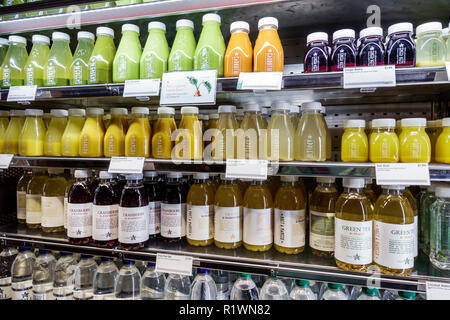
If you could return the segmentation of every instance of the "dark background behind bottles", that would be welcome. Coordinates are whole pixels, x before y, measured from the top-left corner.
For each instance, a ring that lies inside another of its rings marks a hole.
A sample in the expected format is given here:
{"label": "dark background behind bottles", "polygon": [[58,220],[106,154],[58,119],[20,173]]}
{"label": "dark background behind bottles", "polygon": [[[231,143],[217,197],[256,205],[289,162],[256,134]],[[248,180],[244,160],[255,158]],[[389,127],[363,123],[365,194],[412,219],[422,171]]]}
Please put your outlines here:
{"label": "dark background behind bottles", "polygon": [[0,225],[16,222],[16,191],[17,183],[23,173],[23,169],[19,168],[9,168],[11,169],[4,170],[0,172]]}

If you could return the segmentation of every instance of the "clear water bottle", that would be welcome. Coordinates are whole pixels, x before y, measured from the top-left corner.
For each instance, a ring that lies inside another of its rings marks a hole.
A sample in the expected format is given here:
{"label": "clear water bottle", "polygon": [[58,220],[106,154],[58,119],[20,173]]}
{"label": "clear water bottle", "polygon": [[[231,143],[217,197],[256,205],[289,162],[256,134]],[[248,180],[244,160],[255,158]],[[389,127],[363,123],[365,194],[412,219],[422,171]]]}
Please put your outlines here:
{"label": "clear water bottle", "polygon": [[60,258],[57,260],[55,268],[55,273],[53,285],[53,295],[56,300],[73,300],[74,275],[77,265],[77,261],[76,256],[70,253],[66,252],[60,252]]}
{"label": "clear water bottle", "polygon": [[325,290],[326,286],[324,283],[312,280],[309,280],[310,284],[310,288],[315,295],[316,295],[316,300],[321,300],[322,295]]}
{"label": "clear water bottle", "polygon": [[280,280],[284,283],[284,284],[288,292],[291,292],[293,290],[295,283],[294,279],[283,278],[283,279]]}
{"label": "clear water bottle", "polygon": [[33,300],[54,300],[53,293],[53,286],[56,263],[56,259],[50,251],[51,250],[40,249],[39,254],[35,261],[32,278],[33,280]]}
{"label": "clear water bottle", "polygon": [[228,272],[219,270],[213,270],[211,274],[216,284],[216,299],[219,300],[229,300],[230,290],[229,291],[230,286],[229,285],[230,277]]}
{"label": "clear water bottle", "polygon": [[135,261],[135,265],[136,267],[139,271],[142,276],[146,269],[146,263],[143,261],[138,260],[140,261]]}
{"label": "clear water bottle", "polygon": [[382,300],[396,300],[398,296],[398,292],[394,290],[384,290],[382,297]]}
{"label": "clear water bottle", "polygon": [[188,276],[173,274],[169,274],[166,281],[165,290],[165,300],[189,300],[191,293],[191,282]]}
{"label": "clear water bottle", "polygon": [[12,265],[14,261],[18,254],[18,250],[16,248],[7,246],[0,253],[0,300],[10,300],[12,296],[11,283],[11,273]]}
{"label": "clear water bottle", "polygon": [[93,281],[95,273],[97,269],[97,264],[91,255],[81,255],[81,258],[76,267],[74,275],[74,287],[73,294],[74,300],[89,300],[93,298]]}
{"label": "clear water bottle", "polygon": [[356,299],[359,300],[380,300],[378,288],[371,288],[363,287],[362,290],[361,295]]}
{"label": "clear water bottle", "polygon": [[345,292],[344,290],[344,286],[341,284],[332,283],[328,283],[327,289],[326,290],[323,295],[321,300],[348,300],[348,296]]}
{"label": "clear water bottle", "polygon": [[12,265],[12,281],[11,285],[12,293],[12,300],[32,300],[32,285],[33,287],[32,279],[33,269],[35,262],[36,257],[32,251],[28,248],[23,248],[21,247],[17,256]]}
{"label": "clear water bottle", "polygon": [[289,294],[284,282],[277,277],[269,277],[265,282],[261,289],[260,296],[260,300],[288,300],[289,298]]}
{"label": "clear water bottle", "polygon": [[230,296],[230,300],[259,300],[259,293],[257,287],[255,283],[252,279],[250,274],[240,273],[232,288]]}
{"label": "clear water bottle", "polygon": [[400,291],[398,293],[398,297],[394,300],[416,300],[416,293],[414,292]]}
{"label": "clear water bottle", "polygon": [[147,268],[142,276],[141,289],[141,300],[164,300],[164,292],[165,284],[166,280],[164,274],[155,271],[155,263],[149,262]]}
{"label": "clear water bottle", "polygon": [[101,262],[96,271],[94,276],[93,285],[93,300],[111,300],[115,299],[114,289],[115,283],[117,279],[119,271],[116,265],[111,258],[106,257],[102,257]]}
{"label": "clear water bottle", "polygon": [[290,299],[293,300],[317,300],[317,296],[314,293],[310,287],[310,282],[307,280],[296,280],[295,283],[294,288],[291,290],[290,295]]}
{"label": "clear water bottle", "polygon": [[197,270],[197,274],[192,284],[191,295],[191,300],[216,300],[216,285],[213,278],[210,274],[210,270],[206,269],[201,269],[201,268]]}
{"label": "clear water bottle", "polygon": [[119,272],[114,291],[115,293],[115,298],[118,300],[140,300],[141,291],[140,287],[141,283],[141,275],[139,271],[135,265],[135,262],[131,260],[124,260],[124,263],[122,267]]}

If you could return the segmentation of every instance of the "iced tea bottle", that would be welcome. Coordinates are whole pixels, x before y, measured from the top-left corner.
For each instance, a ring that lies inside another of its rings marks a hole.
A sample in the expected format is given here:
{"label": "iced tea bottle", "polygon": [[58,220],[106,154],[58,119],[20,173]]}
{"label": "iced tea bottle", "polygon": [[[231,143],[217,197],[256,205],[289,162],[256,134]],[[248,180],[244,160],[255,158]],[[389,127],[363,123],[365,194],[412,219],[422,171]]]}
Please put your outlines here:
{"label": "iced tea bottle", "polygon": [[66,184],[66,180],[63,175],[65,169],[48,169],[48,178],[43,187],[43,195],[41,199],[42,213],[42,232],[60,232],[64,231],[64,195]]}
{"label": "iced tea bottle", "polygon": [[158,181],[158,173],[154,171],[144,171],[144,184],[147,194],[148,198],[149,218],[149,226],[148,224],[149,238],[154,239],[160,235],[161,227],[161,204],[164,199],[164,189],[159,186]]}
{"label": "iced tea bottle", "polygon": [[27,186],[26,201],[26,224],[28,228],[33,229],[41,228],[42,215],[42,211],[41,200],[43,190],[43,186],[47,178],[45,169],[33,169],[33,176],[29,182]]}
{"label": "iced tea bottle", "polygon": [[21,178],[19,180],[17,184],[16,192],[16,196],[17,200],[16,199],[17,209],[17,220],[19,224],[25,224],[26,220],[26,198],[27,186],[29,182],[33,176],[31,171],[25,171]]}
{"label": "iced tea bottle", "polygon": [[167,177],[165,198],[161,205],[161,235],[166,242],[179,242],[186,236],[186,199],[187,197],[185,189],[182,184],[181,177],[182,179],[182,173],[178,172],[169,172]]}

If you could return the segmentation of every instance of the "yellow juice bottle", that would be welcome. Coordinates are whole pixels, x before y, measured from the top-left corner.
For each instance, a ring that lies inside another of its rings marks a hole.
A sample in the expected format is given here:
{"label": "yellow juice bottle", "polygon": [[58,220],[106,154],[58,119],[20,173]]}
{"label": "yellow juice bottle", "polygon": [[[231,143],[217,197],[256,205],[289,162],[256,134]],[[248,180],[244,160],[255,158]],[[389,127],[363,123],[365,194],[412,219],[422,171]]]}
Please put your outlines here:
{"label": "yellow juice bottle", "polygon": [[299,121],[300,107],[296,105],[291,105],[291,107],[289,115],[294,129],[294,134],[297,129]]}
{"label": "yellow juice bottle", "polygon": [[3,153],[3,150],[5,142],[5,135],[7,128],[9,124],[9,111],[0,111],[0,153]]}
{"label": "yellow juice bottle", "polygon": [[291,119],[289,115],[291,108],[290,103],[279,101],[272,106],[272,113],[270,122],[267,128],[268,133],[268,137],[267,141],[268,149],[267,159],[275,161],[292,161],[294,158],[294,136],[295,134]]}
{"label": "yellow juice bottle", "polygon": [[341,142],[341,160],[344,162],[367,162],[369,157],[369,148],[368,139],[364,131],[365,127],[365,120],[345,120],[344,123],[344,131]]}
{"label": "yellow juice bottle", "polygon": [[22,156],[40,156],[44,155],[44,141],[46,133],[46,129],[43,120],[42,121],[43,112],[42,110],[34,109],[26,109],[25,112],[26,119],[23,127],[21,132],[19,136],[19,154]]}
{"label": "yellow juice bottle", "polygon": [[267,159],[267,135],[262,131],[268,127],[266,127],[261,114],[261,107],[257,104],[251,103],[244,106],[244,116],[240,125],[240,129],[236,130],[237,142],[237,159]]}
{"label": "yellow juice bottle", "polygon": [[414,218],[414,238],[415,236],[414,245],[414,259],[416,260],[418,256],[418,209],[417,202],[410,190],[410,187],[406,188],[405,188],[403,195],[404,194],[407,198],[413,212]]}
{"label": "yellow juice bottle", "polygon": [[159,117],[153,127],[152,146],[152,154],[154,158],[170,159],[173,147],[172,136],[173,132],[177,129],[176,124],[174,118],[175,112],[175,108],[165,107],[159,107],[157,111]]}
{"label": "yellow juice bottle", "polygon": [[26,199],[27,187],[29,182],[33,176],[31,170],[26,170],[22,176],[19,180],[17,184],[16,192],[16,196],[17,202],[16,200],[17,208],[17,220],[19,224],[25,224],[26,222]]}
{"label": "yellow juice bottle", "polygon": [[435,148],[436,158],[436,162],[448,164],[450,164],[450,118],[445,118],[443,119],[442,120],[442,131],[439,135],[436,141]]}
{"label": "yellow juice bottle", "polygon": [[369,158],[371,162],[380,163],[394,163],[399,161],[399,140],[397,135],[394,130],[396,123],[395,119],[373,119],[372,122],[372,132],[369,139]]}
{"label": "yellow juice bottle", "polygon": [[243,206],[244,208],[243,237],[244,247],[251,251],[269,251],[273,244],[273,213],[272,215],[273,205],[272,196],[268,188],[264,184],[264,180],[257,180],[255,179],[247,189],[244,196]]}
{"label": "yellow juice bottle", "polygon": [[128,129],[125,139],[125,155],[131,157],[143,157],[147,158],[151,157],[150,142],[151,144],[151,130],[149,121],[148,117],[149,113],[149,109],[145,107],[132,107],[132,115],[133,119]]}
{"label": "yellow juice bottle", "polygon": [[104,145],[103,147],[105,131],[102,119],[105,111],[101,108],[87,108],[86,112],[87,114],[87,118],[79,136],[79,155],[82,157],[103,157]]}
{"label": "yellow juice bottle", "polygon": [[302,190],[297,186],[298,177],[292,176],[281,176],[281,186],[279,187],[275,197],[274,208],[274,246],[277,251],[288,254],[297,254],[303,252],[305,245],[305,230],[306,232],[305,221],[306,197]]}
{"label": "yellow juice bottle", "polygon": [[110,110],[111,114],[111,119],[108,125],[104,138],[104,157],[125,156],[125,138],[127,131],[128,127],[127,116],[129,111],[125,108],[113,108]]}
{"label": "yellow juice bottle", "polygon": [[27,186],[26,201],[26,224],[28,228],[33,229],[41,228],[42,213],[41,200],[43,189],[45,183],[47,178],[45,169],[33,169],[33,176],[30,180]]}
{"label": "yellow juice bottle", "polygon": [[52,109],[50,113],[52,117],[48,128],[46,132],[45,140],[44,145],[44,155],[49,156],[62,156],[61,149],[61,139],[65,129],[67,125],[67,121],[68,111],[61,109]]}
{"label": "yellow juice bottle", "polygon": [[215,160],[235,159],[237,154],[237,143],[235,135],[238,125],[236,118],[236,107],[232,105],[222,105],[218,107],[219,117],[217,124],[217,134],[214,138],[213,143],[213,150],[212,155]]}
{"label": "yellow juice bottle", "polygon": [[217,113],[211,113],[213,114],[209,114],[209,119],[208,124],[206,129],[217,129],[218,127],[219,114]]}
{"label": "yellow juice bottle", "polygon": [[176,137],[174,152],[175,150],[174,158],[181,159],[202,159],[203,155],[203,139],[202,128],[201,123],[198,118],[198,107],[182,107],[181,110],[182,118],[179,127],[179,131]]}
{"label": "yellow juice bottle", "polygon": [[426,122],[426,118],[407,118],[401,120],[401,133],[399,137],[400,151],[400,162],[429,163],[431,158],[431,143],[429,137],[425,132]]}
{"label": "yellow juice bottle", "polygon": [[335,261],[338,267],[345,270],[354,271],[367,271],[373,260],[372,252],[373,248],[372,238],[373,232],[373,214],[370,201],[363,192],[365,184],[364,178],[343,178],[343,184],[344,190],[337,200],[335,207]]}
{"label": "yellow juice bottle", "polygon": [[1,153],[10,154],[18,154],[18,138],[22,130],[25,120],[25,110],[11,110],[10,113],[11,120],[10,121],[4,135],[4,140],[5,142]]}
{"label": "yellow juice bottle", "polygon": [[64,196],[66,185],[66,180],[63,175],[64,173],[64,169],[48,169],[48,177],[44,185],[41,200],[42,216],[41,223],[42,231],[47,233],[64,231]]}
{"label": "yellow juice bottle", "polygon": [[79,156],[79,147],[80,135],[85,123],[85,109],[78,109],[74,108],[68,110],[68,121],[61,138],[61,152],[62,156],[69,156],[74,157]]}
{"label": "yellow juice bottle", "polygon": [[403,192],[406,186],[391,186],[382,186],[383,192],[379,197],[375,205],[374,216],[374,262],[380,269],[381,273],[386,274],[404,276],[410,275],[414,268],[414,241],[416,240],[414,236],[414,214],[410,204]]}

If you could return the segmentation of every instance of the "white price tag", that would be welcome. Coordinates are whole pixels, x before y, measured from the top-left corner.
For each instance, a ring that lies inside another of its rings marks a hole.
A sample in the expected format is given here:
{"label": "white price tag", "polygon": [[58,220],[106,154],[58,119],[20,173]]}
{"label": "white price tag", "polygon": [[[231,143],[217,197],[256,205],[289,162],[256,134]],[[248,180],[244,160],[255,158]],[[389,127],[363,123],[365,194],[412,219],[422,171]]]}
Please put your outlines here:
{"label": "white price tag", "polygon": [[429,168],[427,163],[377,163],[375,167],[376,179],[377,185],[430,185],[430,181]]}
{"label": "white price tag", "polygon": [[234,178],[241,179],[239,178],[248,179],[267,179],[268,165],[268,160],[256,160],[234,159],[226,159],[226,178]]}
{"label": "white price tag", "polygon": [[145,159],[144,157],[111,157],[110,163],[108,171],[109,173],[130,174],[142,173]]}
{"label": "white price tag", "polygon": [[7,102],[15,102],[30,101],[34,101],[36,96],[37,89],[37,85],[34,85],[30,86],[10,86],[7,98]]}
{"label": "white price tag", "polygon": [[241,72],[238,81],[237,86],[237,90],[281,90],[282,86],[282,80],[283,72]]}
{"label": "white price tag", "polygon": [[395,65],[386,65],[384,66],[358,67],[344,68],[343,73],[343,83],[344,89],[353,88],[396,87],[396,82]]}
{"label": "white price tag", "polygon": [[427,281],[426,284],[426,296],[427,300],[450,300],[450,283],[435,282],[431,282]]}
{"label": "white price tag", "polygon": [[0,169],[8,169],[11,162],[14,156],[13,154],[0,154]]}
{"label": "white price tag", "polygon": [[197,105],[201,104],[206,105],[214,105],[216,100],[217,70],[204,70],[200,71],[178,72],[163,73],[160,102],[160,105],[183,105],[190,104]]}
{"label": "white price tag", "polygon": [[156,264],[156,272],[178,274],[182,275],[191,276],[192,272],[193,258],[189,256],[175,255],[169,254],[157,253]]}
{"label": "white price tag", "polygon": [[450,62],[446,61],[448,62],[445,62],[446,66],[447,78],[448,81],[450,81]]}
{"label": "white price tag", "polygon": [[123,97],[141,97],[158,96],[160,89],[160,79],[143,79],[139,80],[126,80],[124,87]]}

